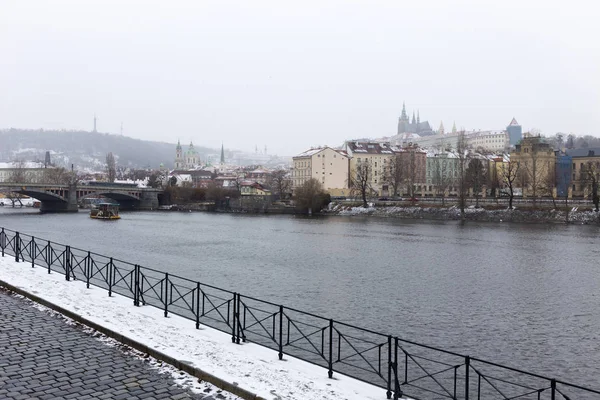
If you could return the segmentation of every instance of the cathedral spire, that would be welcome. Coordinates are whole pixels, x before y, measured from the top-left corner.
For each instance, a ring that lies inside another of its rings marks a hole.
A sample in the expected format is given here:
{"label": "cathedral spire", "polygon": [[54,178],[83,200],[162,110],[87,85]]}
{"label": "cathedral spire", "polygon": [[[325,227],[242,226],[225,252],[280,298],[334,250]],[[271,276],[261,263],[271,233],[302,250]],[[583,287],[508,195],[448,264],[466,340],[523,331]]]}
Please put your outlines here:
{"label": "cathedral spire", "polygon": [[454,134],[458,133],[457,132],[455,121],[454,121],[452,129],[452,133]]}
{"label": "cathedral spire", "polygon": [[221,164],[225,164],[225,163],[224,146],[222,142],[221,154],[220,163]]}
{"label": "cathedral spire", "polygon": [[413,110],[412,120],[411,124],[414,125],[416,123],[415,114]]}
{"label": "cathedral spire", "polygon": [[408,119],[407,113],[406,112],[405,103],[403,102],[402,112],[401,115],[400,119],[404,121],[407,121]]}
{"label": "cathedral spire", "polygon": [[443,123],[443,121],[441,121],[438,133],[442,135],[446,134],[445,133],[445,129]]}
{"label": "cathedral spire", "polygon": [[420,114],[418,109],[417,114],[417,124],[420,124]]}

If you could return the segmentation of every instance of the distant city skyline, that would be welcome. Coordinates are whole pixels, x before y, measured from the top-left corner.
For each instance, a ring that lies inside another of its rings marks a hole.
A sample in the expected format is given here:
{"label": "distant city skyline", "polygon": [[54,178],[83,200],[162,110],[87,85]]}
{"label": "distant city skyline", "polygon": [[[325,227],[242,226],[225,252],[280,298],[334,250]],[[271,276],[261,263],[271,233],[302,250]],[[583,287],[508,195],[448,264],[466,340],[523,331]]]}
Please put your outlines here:
{"label": "distant city skyline", "polygon": [[317,145],[339,146],[346,139],[395,135],[404,101],[410,117],[414,111],[436,131],[442,121],[447,130],[454,124],[468,130],[505,129],[514,116],[523,126],[524,132],[534,128],[549,136],[557,132],[599,135],[600,117],[600,50],[597,6],[575,0],[566,7],[561,3],[511,0],[496,4],[469,0],[406,2],[377,0],[367,3],[330,0],[295,3],[223,1],[174,1],[166,8],[161,2],[109,0],[95,3],[70,0],[18,2],[4,0],[0,17],[0,53],[5,61],[0,66],[0,86],[7,95],[0,97],[0,127],[93,130],[93,115],[97,114],[97,131],[120,134],[143,139],[173,142],[179,139],[214,148],[226,143],[227,147],[251,152],[268,144],[270,154],[293,155]]}

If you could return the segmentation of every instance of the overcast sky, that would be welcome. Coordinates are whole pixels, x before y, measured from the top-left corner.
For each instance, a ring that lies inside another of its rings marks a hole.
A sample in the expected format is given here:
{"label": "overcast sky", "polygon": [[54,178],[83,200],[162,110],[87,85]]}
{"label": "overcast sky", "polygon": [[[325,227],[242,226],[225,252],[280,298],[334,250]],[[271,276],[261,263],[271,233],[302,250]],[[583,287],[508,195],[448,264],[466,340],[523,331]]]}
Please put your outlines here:
{"label": "overcast sky", "polygon": [[122,121],[125,135],[152,140],[189,142],[214,147],[248,150],[267,145],[270,153],[294,155],[313,145],[340,145],[345,139],[393,135],[404,100],[409,112],[420,110],[421,120],[428,120],[436,130],[442,120],[447,130],[454,123],[466,129],[504,129],[514,115],[525,129],[537,128],[547,135],[559,132],[600,134],[600,8],[592,1],[366,1],[126,1],[48,1],[0,0],[0,127],[92,130],[94,112],[98,115],[98,131],[118,133]]}

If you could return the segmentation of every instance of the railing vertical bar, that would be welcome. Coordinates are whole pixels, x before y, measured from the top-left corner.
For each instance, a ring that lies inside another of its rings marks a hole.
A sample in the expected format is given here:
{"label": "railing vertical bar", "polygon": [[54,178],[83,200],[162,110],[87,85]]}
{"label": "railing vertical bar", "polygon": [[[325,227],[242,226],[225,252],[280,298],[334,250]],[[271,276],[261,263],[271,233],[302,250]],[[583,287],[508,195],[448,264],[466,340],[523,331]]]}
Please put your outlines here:
{"label": "railing vertical bar", "polygon": [[196,301],[196,306],[195,317],[196,329],[199,329],[200,311],[200,297],[199,299],[200,293],[200,284],[201,283],[197,282],[196,287],[196,291],[195,295]]}
{"label": "railing vertical bar", "polygon": [[387,344],[388,348],[388,364],[387,385],[387,390],[386,395],[387,399],[391,399],[391,393],[392,395],[391,388],[392,366],[392,339],[391,335],[388,335],[388,340]]}
{"label": "railing vertical bar", "polygon": [[167,317],[168,315],[168,300],[169,278],[169,274],[167,273],[165,273],[165,281],[164,287],[165,291],[164,298],[164,317]]}
{"label": "railing vertical bar", "polygon": [[329,352],[328,373],[328,377],[331,378],[333,377],[333,319],[329,319]]}
{"label": "railing vertical bar", "polygon": [[[235,325],[236,305],[236,299],[237,295],[234,291],[233,296],[233,314],[232,333],[232,342],[235,343],[236,341],[236,330]],[[229,306],[228,308],[228,323],[229,321]]]}
{"label": "railing vertical bar", "polygon": [[36,252],[35,237],[32,236],[32,238],[30,242],[30,249],[31,263],[31,267],[34,268],[35,264]]}

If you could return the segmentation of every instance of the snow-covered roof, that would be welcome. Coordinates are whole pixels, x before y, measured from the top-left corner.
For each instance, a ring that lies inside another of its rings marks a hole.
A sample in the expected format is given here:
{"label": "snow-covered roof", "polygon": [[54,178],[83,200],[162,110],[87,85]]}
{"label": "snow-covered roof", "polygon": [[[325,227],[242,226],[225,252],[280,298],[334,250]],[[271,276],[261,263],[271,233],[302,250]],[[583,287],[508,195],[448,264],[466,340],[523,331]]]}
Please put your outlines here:
{"label": "snow-covered roof", "polygon": [[44,163],[38,162],[22,162],[24,163],[16,162],[4,162],[0,163],[0,169],[6,169],[25,168],[32,169],[39,168],[43,168],[45,167]]}

